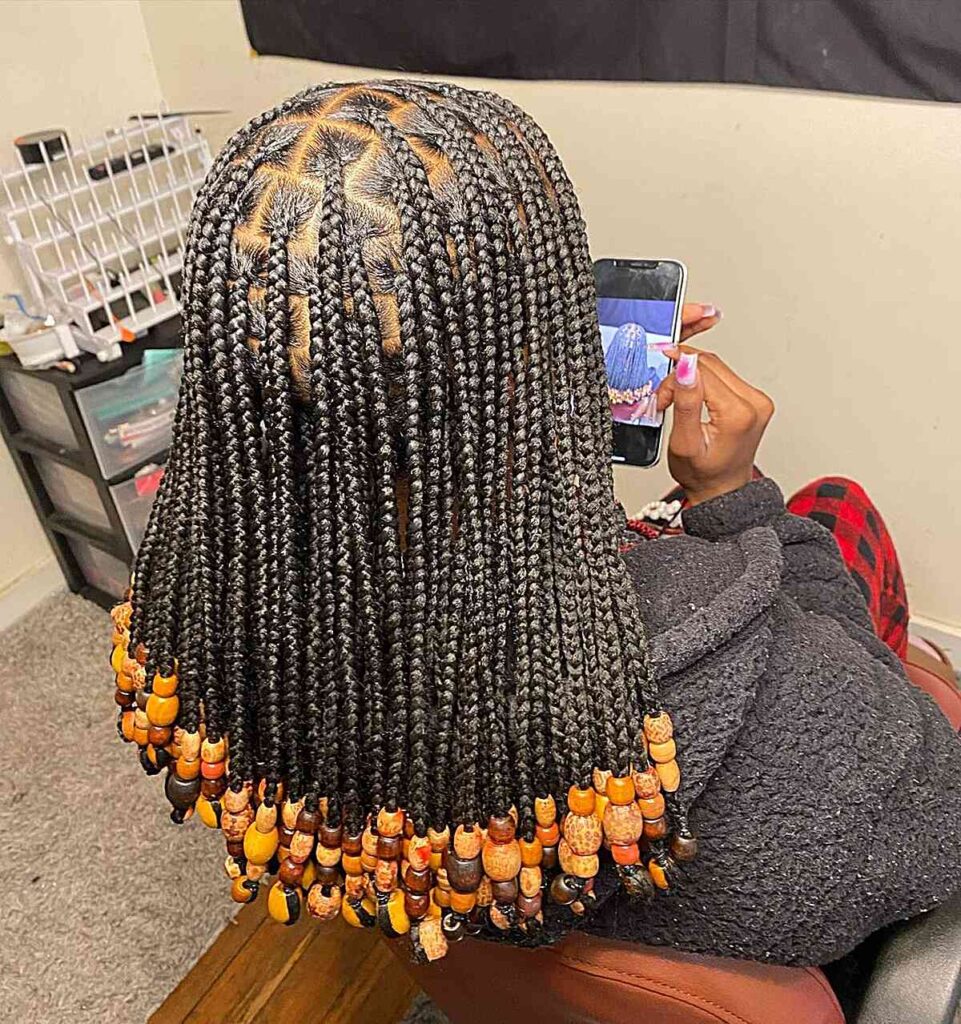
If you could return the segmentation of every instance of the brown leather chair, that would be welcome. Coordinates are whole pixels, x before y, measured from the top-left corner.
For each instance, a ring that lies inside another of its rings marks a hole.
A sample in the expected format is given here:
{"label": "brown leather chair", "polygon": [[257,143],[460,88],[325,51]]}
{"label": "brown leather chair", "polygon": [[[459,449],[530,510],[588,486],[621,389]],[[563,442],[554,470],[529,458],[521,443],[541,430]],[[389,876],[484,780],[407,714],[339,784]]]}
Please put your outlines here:
{"label": "brown leather chair", "polygon": [[[452,946],[445,959],[425,967],[410,967],[418,983],[455,1024],[538,1024],[544,1022],[583,1024],[845,1024],[845,1016],[825,974],[818,968],[793,968],[724,959],[618,942],[574,933],[554,947],[531,951],[471,940]],[[875,955],[867,989],[846,1024],[952,1024],[961,992],[961,900],[899,927]],[[911,647],[905,666],[911,680],[932,695],[956,729],[961,727],[961,698],[948,662]]]}

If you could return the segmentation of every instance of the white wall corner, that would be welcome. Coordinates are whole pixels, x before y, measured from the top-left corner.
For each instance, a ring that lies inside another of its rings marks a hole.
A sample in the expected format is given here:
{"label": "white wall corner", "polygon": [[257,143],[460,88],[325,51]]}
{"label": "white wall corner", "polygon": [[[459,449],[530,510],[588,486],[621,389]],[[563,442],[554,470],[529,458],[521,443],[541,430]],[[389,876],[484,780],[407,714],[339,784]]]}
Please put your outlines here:
{"label": "white wall corner", "polygon": [[45,599],[65,589],[65,581],[59,566],[52,556],[38,563],[16,578],[0,591],[0,630],[5,629],[30,611]]}

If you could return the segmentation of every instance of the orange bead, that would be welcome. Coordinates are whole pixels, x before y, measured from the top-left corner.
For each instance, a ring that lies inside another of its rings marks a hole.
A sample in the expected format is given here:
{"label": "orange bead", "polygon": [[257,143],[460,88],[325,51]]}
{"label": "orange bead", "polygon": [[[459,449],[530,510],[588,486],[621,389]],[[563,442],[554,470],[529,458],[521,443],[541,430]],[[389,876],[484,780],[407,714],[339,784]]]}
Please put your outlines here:
{"label": "orange bead", "polygon": [[594,816],[603,821],[606,810],[610,803],[609,798],[604,794],[598,793],[595,798]]}
{"label": "orange bead", "polygon": [[569,810],[574,814],[585,815],[589,815],[593,813],[595,802],[595,794],[592,787],[582,788],[575,786],[571,786],[568,792],[567,801]]}
{"label": "orange bead", "polygon": [[651,820],[645,820],[643,830],[645,838],[650,839],[658,839],[663,838],[667,835],[668,829],[667,819],[664,817]]}
{"label": "orange bead", "polygon": [[605,814],[603,825],[606,838],[613,845],[622,845],[636,843],[642,833],[643,827],[643,819],[641,811],[637,804],[633,802],[626,805],[620,805],[610,804]]}
{"label": "orange bead", "polygon": [[178,680],[176,675],[163,676],[158,673],[154,675],[152,686],[152,692],[156,694],[160,697],[172,697],[177,689]]}
{"label": "orange bead", "polygon": [[381,808],[378,813],[377,818],[377,830],[380,835],[387,837],[392,837],[401,834],[404,828],[404,823],[405,816],[404,811],[399,809],[391,811],[386,808]]}
{"label": "orange bead", "polygon": [[653,716],[645,716],[644,723],[644,733],[649,743],[663,743],[671,739],[673,735],[673,725],[670,715],[665,711]]}
{"label": "orange bead", "polygon": [[653,882],[656,887],[663,890],[669,889],[670,885],[666,872],[662,866],[652,859],[648,863],[647,868]]}
{"label": "orange bead", "polygon": [[519,845],[515,839],[505,843],[496,843],[488,839],[484,844],[482,855],[483,867],[488,877],[493,881],[509,881],[517,875],[521,868],[521,855]]}
{"label": "orange bead", "polygon": [[667,792],[674,792],[679,788],[680,782],[680,769],[676,760],[672,760],[665,763],[660,763],[656,765],[657,773],[663,790]]}
{"label": "orange bead", "polygon": [[110,664],[116,674],[120,674],[123,670],[124,662],[126,659],[126,649],[123,645],[118,645],[113,648],[110,659]]}
{"label": "orange bead", "polygon": [[116,676],[115,682],[118,689],[125,693],[134,693],[136,690],[136,683],[134,679],[124,673],[121,673]]}
{"label": "orange bead", "polygon": [[134,740],[134,724],[135,716],[133,711],[125,711],[121,717],[121,728],[124,741],[130,742]]}
{"label": "orange bead", "polygon": [[606,787],[606,794],[611,803],[617,805],[626,805],[632,802],[635,796],[635,789],[633,780],[630,775],[619,777],[611,775],[607,780]]}
{"label": "orange bead", "polygon": [[611,853],[615,863],[626,866],[638,863],[639,859],[639,849],[637,843],[629,844],[615,844],[611,846]]}
{"label": "orange bead", "polygon": [[225,761],[213,762],[201,761],[201,774],[203,778],[210,779],[216,779],[222,777],[225,773],[226,769],[226,765]]}
{"label": "orange bead", "polygon": [[536,826],[535,832],[537,837],[544,846],[556,846],[560,837],[560,831],[556,822],[547,827],[540,825]]}
{"label": "orange bead", "polygon": [[649,746],[649,755],[652,760],[657,763],[666,763],[672,760],[676,757],[676,745],[674,739],[670,739],[662,743],[656,743],[652,742]]}
{"label": "orange bead", "polygon": [[197,777],[200,771],[200,761],[196,759],[189,759],[182,756],[177,760],[176,773],[180,778],[187,780],[193,779]]}
{"label": "orange bead", "polygon": [[449,895],[449,905],[452,910],[456,912],[466,914],[470,912],[476,904],[477,898],[476,892],[464,893],[460,893],[452,890]]}
{"label": "orange bead", "polygon": [[150,723],[159,726],[169,726],[175,722],[179,709],[179,698],[175,696],[165,698],[152,693],[147,702],[146,711]]}
{"label": "orange bead", "polygon": [[603,828],[601,822],[592,814],[571,814],[565,816],[562,830],[564,838],[574,853],[578,855],[591,855],[597,853],[601,846],[603,837]]}
{"label": "orange bead", "polygon": [[406,858],[414,870],[424,870],[429,866],[432,852],[429,838],[415,835],[407,842]]}
{"label": "orange bead", "polygon": [[645,819],[652,820],[662,817],[665,812],[665,799],[661,793],[657,793],[654,797],[638,799],[637,803]]}
{"label": "orange bead", "polygon": [[543,853],[543,843],[536,837],[532,840],[523,839],[519,840],[522,864],[528,867],[535,867],[540,865]]}
{"label": "orange bead", "polygon": [[360,856],[357,856],[344,854],[341,859],[343,868],[347,875],[356,876],[361,875],[363,870]]}
{"label": "orange bead", "polygon": [[148,728],[148,741],[156,747],[165,747],[170,741],[172,733],[170,727],[151,725]]}

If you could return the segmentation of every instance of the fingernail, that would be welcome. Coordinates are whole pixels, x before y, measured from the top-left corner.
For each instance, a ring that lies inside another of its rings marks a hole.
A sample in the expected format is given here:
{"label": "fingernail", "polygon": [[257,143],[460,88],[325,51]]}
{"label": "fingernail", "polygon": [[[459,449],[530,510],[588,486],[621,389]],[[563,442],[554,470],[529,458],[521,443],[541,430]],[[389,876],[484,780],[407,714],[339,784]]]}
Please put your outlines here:
{"label": "fingernail", "polygon": [[675,374],[677,383],[680,387],[690,388],[695,386],[697,381],[697,353],[683,353],[677,363]]}
{"label": "fingernail", "polygon": [[720,311],[712,304],[702,304],[702,318],[711,318],[716,316],[721,317]]}

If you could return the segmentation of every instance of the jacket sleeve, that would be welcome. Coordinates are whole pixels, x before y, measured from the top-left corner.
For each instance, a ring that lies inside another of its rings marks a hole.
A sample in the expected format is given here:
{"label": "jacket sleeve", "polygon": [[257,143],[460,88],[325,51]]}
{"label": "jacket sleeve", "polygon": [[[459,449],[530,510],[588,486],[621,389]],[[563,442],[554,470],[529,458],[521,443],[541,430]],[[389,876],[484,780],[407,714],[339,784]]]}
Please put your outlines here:
{"label": "jacket sleeve", "polygon": [[726,539],[753,527],[765,525],[774,529],[781,543],[783,562],[782,591],[793,599],[804,611],[828,616],[837,622],[848,635],[877,658],[894,667],[899,667],[899,660],[876,635],[863,595],[851,577],[830,531],[812,520],[792,515],[787,511],[781,490],[773,480],[763,478],[749,483],[739,489],[689,509],[682,514],[686,533],[712,540]]}

